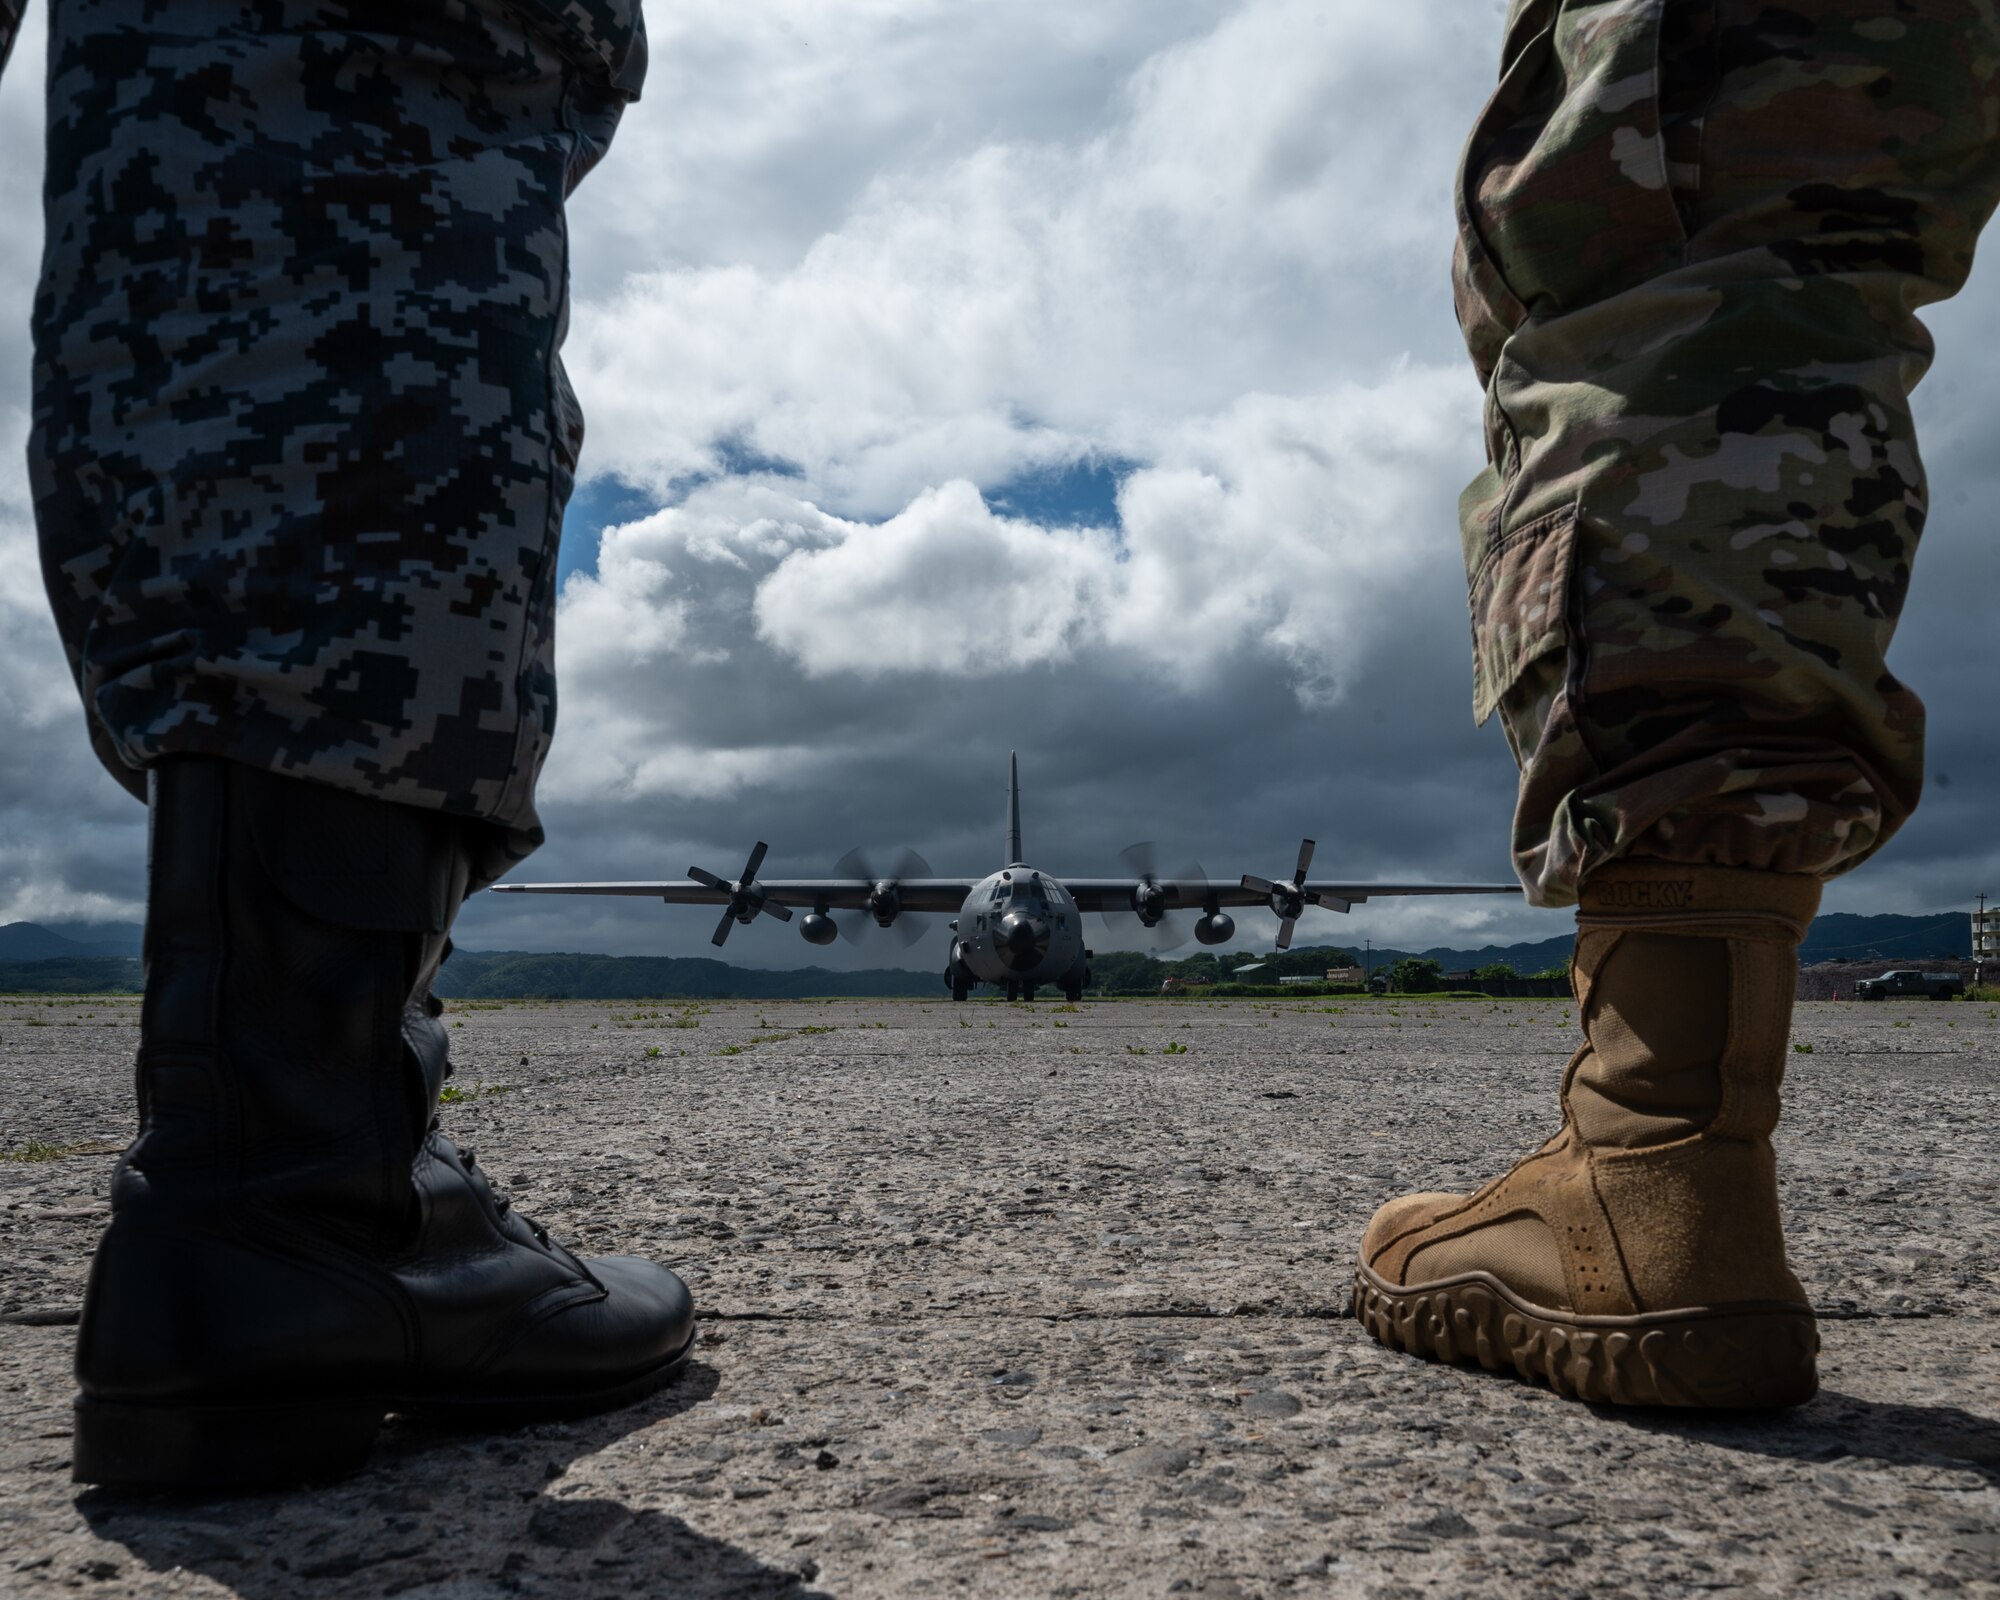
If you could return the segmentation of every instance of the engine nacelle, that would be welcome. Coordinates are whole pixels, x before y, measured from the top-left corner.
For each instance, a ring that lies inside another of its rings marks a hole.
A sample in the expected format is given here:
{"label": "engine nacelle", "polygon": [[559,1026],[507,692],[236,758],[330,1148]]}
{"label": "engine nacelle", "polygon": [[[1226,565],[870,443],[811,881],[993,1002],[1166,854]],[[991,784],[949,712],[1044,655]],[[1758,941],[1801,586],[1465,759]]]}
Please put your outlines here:
{"label": "engine nacelle", "polygon": [[1130,898],[1131,908],[1147,929],[1157,926],[1168,910],[1168,898],[1166,892],[1157,882],[1144,881],[1133,888]]}
{"label": "engine nacelle", "polygon": [[902,897],[899,886],[893,882],[885,881],[876,884],[867,899],[867,908],[877,925],[885,929],[891,927],[902,910]]}
{"label": "engine nacelle", "polygon": [[1223,912],[1215,911],[1199,919],[1195,926],[1195,935],[1198,942],[1205,946],[1219,945],[1228,942],[1235,934],[1235,925],[1233,919]]}
{"label": "engine nacelle", "polygon": [[816,911],[806,915],[801,921],[800,930],[803,938],[809,943],[816,946],[830,946],[838,936],[838,928],[832,918],[821,912]]}

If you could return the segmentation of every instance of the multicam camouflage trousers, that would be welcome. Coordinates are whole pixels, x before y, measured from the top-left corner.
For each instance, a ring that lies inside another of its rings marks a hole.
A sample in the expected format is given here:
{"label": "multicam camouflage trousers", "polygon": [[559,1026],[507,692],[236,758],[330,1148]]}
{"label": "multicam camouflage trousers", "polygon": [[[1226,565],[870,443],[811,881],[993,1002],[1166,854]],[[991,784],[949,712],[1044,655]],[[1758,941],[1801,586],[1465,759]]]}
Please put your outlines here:
{"label": "multicam camouflage trousers", "polygon": [[1474,634],[1476,716],[1498,712],[1523,771],[1512,847],[1518,872],[1538,904],[1567,905],[1594,868],[1625,855],[1830,876],[1882,846],[1919,801],[1923,707],[1884,665],[1927,509],[1908,397],[1933,355],[1916,311],[1959,290],[2000,187],[2000,19],[1991,0],[1513,0],[1501,83],[1470,139],[1459,188],[1458,314],[1485,391],[1489,466],[1461,502]]}
{"label": "multicam camouflage trousers", "polygon": [[30,464],[46,585],[102,760],[140,795],[146,766],[169,754],[205,754],[494,825],[489,878],[540,841],[533,792],[555,718],[552,624],[557,541],[581,441],[582,421],[559,358],[568,302],[564,199],[602,153],[645,68],[637,0],[52,0],[45,259],[34,311],[35,373]]}

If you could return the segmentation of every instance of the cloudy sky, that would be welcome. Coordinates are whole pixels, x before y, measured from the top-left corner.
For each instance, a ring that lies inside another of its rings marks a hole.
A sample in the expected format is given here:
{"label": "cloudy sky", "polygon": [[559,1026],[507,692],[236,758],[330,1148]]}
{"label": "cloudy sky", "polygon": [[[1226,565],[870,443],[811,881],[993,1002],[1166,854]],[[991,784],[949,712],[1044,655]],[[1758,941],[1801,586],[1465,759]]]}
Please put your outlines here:
{"label": "cloudy sky", "polygon": [[[568,358],[591,428],[563,555],[560,731],[542,791],[552,840],[526,877],[678,877],[692,861],[731,873],[756,837],[773,844],[767,873],[823,875],[847,848],[916,846],[941,873],[997,865],[1007,750],[1021,750],[1028,856],[1061,873],[1115,872],[1118,849],[1143,837],[1221,877],[1285,869],[1308,833],[1329,876],[1502,878],[1514,773],[1497,730],[1472,727],[1455,493],[1479,466],[1478,399],[1448,297],[1451,168],[1497,61],[1500,0],[767,0],[682,0],[656,8],[649,90],[573,207],[575,316]],[[41,597],[26,499],[27,316],[36,260],[41,30],[36,12],[0,100],[0,638],[0,918],[71,926],[138,916],[144,816],[94,764]],[[1994,620],[2000,565],[1990,510],[2000,476],[2000,283],[1989,261],[1960,301],[1932,315],[1944,353],[1919,398],[1937,505],[1895,662],[1932,708],[1932,781],[1925,811],[1869,870],[1831,888],[1828,909],[1933,911],[1999,887]],[[640,903],[484,899],[461,922],[465,946],[688,954],[706,950],[711,918]],[[1307,922],[1301,937],[1467,945],[1559,934],[1568,919],[1505,901],[1380,905]],[[731,941],[732,959],[775,967],[829,959],[770,922]],[[833,953],[870,962],[941,963],[941,931],[920,948]]]}

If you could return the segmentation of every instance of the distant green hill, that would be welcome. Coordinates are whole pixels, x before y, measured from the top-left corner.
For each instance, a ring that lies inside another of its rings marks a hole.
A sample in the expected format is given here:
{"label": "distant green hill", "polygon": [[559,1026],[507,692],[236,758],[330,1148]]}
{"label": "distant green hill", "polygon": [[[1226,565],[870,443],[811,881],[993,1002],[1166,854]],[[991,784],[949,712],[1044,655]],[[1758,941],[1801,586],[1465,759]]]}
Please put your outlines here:
{"label": "distant green hill", "polygon": [[0,926],[0,965],[62,958],[135,957],[139,954],[139,938],[135,932],[109,941],[78,939],[34,923],[18,922]]}
{"label": "distant green hill", "polygon": [[[1799,951],[1802,965],[1827,960],[1867,960],[1878,954],[1883,960],[1969,959],[1971,954],[1971,925],[1966,911],[1915,916],[1833,913],[1822,915],[1813,922]],[[1531,944],[1490,947],[1476,951],[1434,949],[1418,953],[1442,961],[1449,971],[1505,961],[1523,973],[1554,966],[1569,957],[1571,937],[1566,934]],[[1377,951],[1375,957],[1392,961],[1402,953]]]}
{"label": "distant green hill", "polygon": [[1971,957],[1971,919],[1965,911],[1922,916],[1825,914],[1814,921],[1801,950],[1801,961],[1807,964],[1823,960],[1868,960],[1878,954],[1882,959],[1905,961],[1936,957],[1966,959]]}

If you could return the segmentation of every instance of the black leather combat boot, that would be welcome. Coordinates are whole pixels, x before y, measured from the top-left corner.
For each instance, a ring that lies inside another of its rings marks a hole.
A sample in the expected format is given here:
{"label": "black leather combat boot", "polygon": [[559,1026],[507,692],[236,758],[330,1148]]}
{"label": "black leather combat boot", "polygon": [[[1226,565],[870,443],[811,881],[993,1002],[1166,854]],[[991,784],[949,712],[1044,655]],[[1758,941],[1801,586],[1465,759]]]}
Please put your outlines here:
{"label": "black leather combat boot", "polygon": [[692,1346],[693,1308],[683,1283],[663,1267],[632,1258],[580,1262],[493,1194],[472,1158],[439,1133],[433,1109],[447,1071],[446,1034],[429,991],[470,873],[466,827],[452,819],[200,757],[164,761],[153,774],[144,1004],[137,1076],[141,1131],[112,1179],[112,1220],[92,1264],[78,1338],[74,1479],[130,1489],[281,1485],[357,1471],[389,1411],[498,1427],[579,1415],[631,1402],[671,1379]]}

